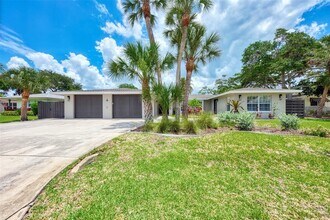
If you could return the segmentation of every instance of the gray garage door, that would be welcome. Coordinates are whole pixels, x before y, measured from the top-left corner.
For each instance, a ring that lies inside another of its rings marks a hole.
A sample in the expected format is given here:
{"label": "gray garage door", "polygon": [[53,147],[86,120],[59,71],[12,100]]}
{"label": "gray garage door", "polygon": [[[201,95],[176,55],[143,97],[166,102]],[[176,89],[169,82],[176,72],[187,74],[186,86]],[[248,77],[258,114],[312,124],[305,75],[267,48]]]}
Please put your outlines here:
{"label": "gray garage door", "polygon": [[75,95],[75,118],[101,118],[103,117],[102,106],[102,95]]}
{"label": "gray garage door", "polygon": [[142,102],[141,95],[113,95],[113,118],[142,118]]}

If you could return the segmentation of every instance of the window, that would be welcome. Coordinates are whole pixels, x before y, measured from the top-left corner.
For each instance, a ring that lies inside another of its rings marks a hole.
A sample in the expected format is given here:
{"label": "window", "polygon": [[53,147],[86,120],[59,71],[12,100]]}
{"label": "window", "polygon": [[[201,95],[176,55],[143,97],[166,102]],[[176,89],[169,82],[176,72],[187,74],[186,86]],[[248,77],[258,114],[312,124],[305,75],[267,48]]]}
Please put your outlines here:
{"label": "window", "polygon": [[231,103],[227,102],[227,111],[230,111],[230,104]]}
{"label": "window", "polygon": [[259,111],[263,111],[268,112],[266,111],[271,111],[271,96],[251,96],[247,97],[247,109],[248,111],[252,111],[256,112]]}
{"label": "window", "polygon": [[251,96],[247,97],[247,110],[250,111],[258,111],[258,96]]}
{"label": "window", "polygon": [[318,101],[319,103],[320,98],[310,98],[310,105],[313,106],[318,106]]}

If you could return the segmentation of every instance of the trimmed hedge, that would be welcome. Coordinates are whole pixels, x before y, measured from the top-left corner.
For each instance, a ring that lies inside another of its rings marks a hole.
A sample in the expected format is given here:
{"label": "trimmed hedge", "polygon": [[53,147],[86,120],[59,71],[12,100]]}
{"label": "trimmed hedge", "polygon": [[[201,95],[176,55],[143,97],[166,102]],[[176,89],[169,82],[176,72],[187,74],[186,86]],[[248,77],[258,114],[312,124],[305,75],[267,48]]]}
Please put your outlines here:
{"label": "trimmed hedge", "polygon": [[[18,110],[14,111],[5,111],[1,113],[1,116],[20,116],[20,111]],[[33,112],[32,111],[28,111],[27,114],[29,116],[34,116]]]}

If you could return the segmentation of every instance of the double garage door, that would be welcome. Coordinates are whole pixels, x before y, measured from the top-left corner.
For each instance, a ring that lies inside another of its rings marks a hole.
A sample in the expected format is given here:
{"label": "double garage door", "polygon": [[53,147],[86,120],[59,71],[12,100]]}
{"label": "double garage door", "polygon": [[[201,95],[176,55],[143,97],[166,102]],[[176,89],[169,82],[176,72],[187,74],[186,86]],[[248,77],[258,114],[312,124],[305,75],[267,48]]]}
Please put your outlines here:
{"label": "double garage door", "polygon": [[[142,118],[142,112],[141,95],[113,95],[113,107],[112,105],[113,118]],[[75,118],[103,118],[103,100],[102,95],[75,95]]]}

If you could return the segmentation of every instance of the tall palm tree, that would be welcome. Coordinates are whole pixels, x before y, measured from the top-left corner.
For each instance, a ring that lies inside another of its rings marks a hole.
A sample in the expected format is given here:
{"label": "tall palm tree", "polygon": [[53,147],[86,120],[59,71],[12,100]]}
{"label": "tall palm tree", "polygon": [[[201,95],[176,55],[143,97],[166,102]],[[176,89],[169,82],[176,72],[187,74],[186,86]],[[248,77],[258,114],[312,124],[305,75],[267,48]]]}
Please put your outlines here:
{"label": "tall palm tree", "polygon": [[[208,10],[212,5],[212,0],[173,0],[173,3],[166,17],[166,24],[173,28],[179,27],[181,35],[177,57],[176,81],[176,84],[179,85],[181,77],[181,66],[183,54],[185,49],[188,31],[188,28],[195,19],[197,15],[196,13],[203,9]],[[180,108],[179,103],[175,103],[176,114],[176,118],[179,119],[180,115]]]}
{"label": "tall palm tree", "polygon": [[25,121],[28,120],[27,113],[27,105],[29,97],[31,93],[36,93],[44,90],[47,85],[47,79],[35,69],[26,67],[21,67],[17,69],[10,69],[6,71],[0,75],[0,80],[5,84],[5,90],[11,89],[16,90],[16,93],[21,94],[22,98],[21,115],[21,121]]}
{"label": "tall palm tree", "polygon": [[201,25],[195,25],[188,28],[188,35],[186,47],[184,52],[184,56],[186,63],[186,73],[185,92],[183,104],[183,113],[184,117],[188,117],[188,102],[189,94],[191,90],[191,81],[192,73],[198,69],[198,64],[201,63],[205,65],[207,61],[211,60],[219,56],[220,56],[220,51],[217,45],[220,39],[219,35],[216,33],[212,33],[206,37],[206,28]]}
{"label": "tall palm tree", "polygon": [[[150,44],[151,45],[156,43],[153,32],[152,28],[155,23],[155,17],[151,12],[151,6],[152,6],[157,10],[166,8],[167,2],[167,0],[127,0],[123,2],[123,5],[125,13],[129,13],[128,18],[131,25],[133,26],[135,22],[142,19],[143,16],[145,21],[145,22]],[[158,66],[156,66],[157,77],[158,79],[158,83],[162,83],[161,74],[161,68]]]}
{"label": "tall palm tree", "polygon": [[161,61],[158,55],[158,46],[155,44],[150,45],[152,46],[144,47],[141,42],[135,44],[131,43],[126,44],[124,49],[123,56],[109,62],[110,77],[115,78],[120,78],[126,76],[132,79],[138,79],[142,86],[142,96],[144,108],[144,116],[146,122],[152,121],[152,111],[151,94],[150,87],[154,80],[154,73],[157,66],[159,63],[159,67],[163,70],[169,69],[173,66],[174,58],[169,52]]}

